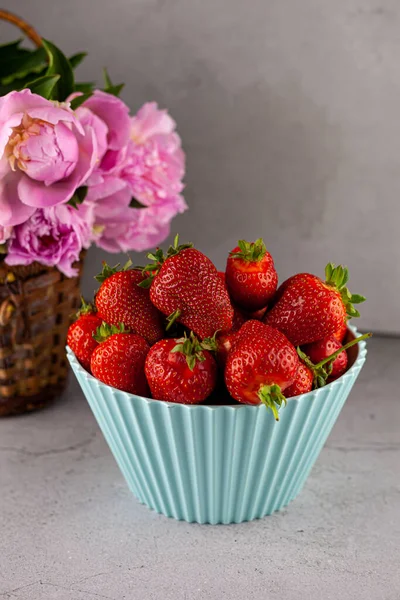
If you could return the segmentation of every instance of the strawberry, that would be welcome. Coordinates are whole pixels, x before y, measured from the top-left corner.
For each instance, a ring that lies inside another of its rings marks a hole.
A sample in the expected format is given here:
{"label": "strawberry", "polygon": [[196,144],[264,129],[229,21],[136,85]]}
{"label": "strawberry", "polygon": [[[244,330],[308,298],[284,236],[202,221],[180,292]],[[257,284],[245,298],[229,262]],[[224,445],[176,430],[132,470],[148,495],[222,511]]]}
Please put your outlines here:
{"label": "strawberry", "polygon": [[[225,333],[223,332],[215,336],[216,350],[216,358],[218,363],[221,367],[225,367],[226,362],[228,355],[231,350],[234,343],[238,336],[238,331],[232,331]],[[207,337],[205,341],[208,341]]]}
{"label": "strawberry", "polygon": [[284,334],[275,329],[256,320],[252,320],[245,323],[240,330],[234,344],[228,356],[225,369],[225,381],[229,392],[234,399],[245,404],[258,404],[262,402],[272,410],[276,420],[279,420],[278,409],[286,400],[282,392],[294,382],[300,364],[296,350]]}
{"label": "strawberry", "polygon": [[[238,331],[240,328],[246,321],[251,319],[262,320],[266,312],[267,307],[262,308],[253,312],[246,311],[235,304],[231,299],[232,306],[234,310],[233,323],[231,331]],[[221,271],[218,271],[218,275],[224,283],[226,285],[225,273]]]}
{"label": "strawberry", "polygon": [[208,258],[190,244],[179,245],[177,235],[174,244],[170,247],[166,256],[158,249],[154,254],[150,253],[147,257],[156,262],[145,267],[144,272],[150,272],[150,276],[139,285],[143,287],[150,287],[150,298],[154,305],[163,313],[168,316],[169,327],[176,320],[186,326],[202,339],[213,336],[217,330],[228,331],[232,328],[233,316],[233,309],[225,285],[219,276],[216,268]]}
{"label": "strawberry", "polygon": [[230,253],[227,261],[225,279],[230,296],[235,303],[246,310],[252,312],[260,310],[266,306],[275,293],[277,286],[278,279],[273,260],[261,238],[251,243],[239,239],[238,245]]}
{"label": "strawberry", "polygon": [[348,321],[344,322],[340,328],[332,334],[340,343],[342,343],[347,333],[347,322]]}
{"label": "strawberry", "polygon": [[310,392],[313,388],[314,374],[313,370],[306,365],[307,364],[300,363],[297,374],[295,380],[285,391],[285,397],[288,398]]}
{"label": "strawberry", "polygon": [[145,360],[150,347],[144,338],[134,333],[126,332],[122,323],[119,327],[103,323],[97,330],[96,339],[101,342],[94,351],[91,358],[91,369],[94,376],[104,383],[122,391],[143,396],[148,396],[149,392],[144,370]]}
{"label": "strawberry", "polygon": [[[330,357],[333,353],[342,348],[342,344],[333,336],[329,336],[318,341],[308,344],[302,347],[302,351],[306,354],[313,363],[319,363],[328,357]],[[330,364],[330,370],[329,375],[330,379],[336,379],[346,371],[348,360],[347,354],[345,350],[342,350]]]}
{"label": "strawberry", "polygon": [[285,334],[294,345],[301,345],[314,342],[332,334],[344,325],[348,318],[360,316],[358,312],[353,305],[365,301],[365,297],[358,295],[351,295],[345,285],[348,279],[348,269],[341,266],[336,267],[331,263],[326,266],[326,282],[322,281],[319,277],[306,273],[302,273],[294,276],[282,284],[283,290],[278,289],[273,308],[267,313],[264,322],[269,325],[278,329]]}
{"label": "strawberry", "polygon": [[244,313],[247,317],[249,319],[262,321],[267,311],[267,307],[265,307],[263,308],[258,310],[250,313]]}
{"label": "strawberry", "polygon": [[145,367],[145,373],[154,399],[186,404],[195,404],[203,401],[210,395],[215,387],[217,379],[217,368],[215,360],[211,354],[191,331],[190,336],[179,339],[165,339],[158,342],[152,347],[147,356]]}
{"label": "strawberry", "polygon": [[101,324],[102,320],[96,315],[92,305],[85,302],[82,297],[82,306],[77,315],[77,320],[69,326],[67,337],[67,344],[74,353],[80,363],[86,370],[90,372],[90,364],[91,354],[99,343],[94,339],[93,335]]}
{"label": "strawberry", "polygon": [[162,316],[150,300],[149,291],[138,286],[145,278],[141,271],[136,269],[129,269],[132,261],[128,261],[121,271],[118,266],[111,268],[104,262],[102,273],[95,278],[101,283],[95,298],[95,302],[99,317],[105,322],[116,326],[123,323],[127,329],[144,337],[150,345],[153,344],[164,336],[164,331],[162,321]]}
{"label": "strawberry", "polygon": [[347,365],[347,354],[346,350],[362,340],[368,338],[372,335],[369,333],[352,340],[349,343],[342,347],[340,343],[333,337],[304,346],[303,350],[297,349],[301,363],[294,383],[285,390],[285,396],[288,398],[309,392],[313,389],[316,389],[337,378],[345,372]]}

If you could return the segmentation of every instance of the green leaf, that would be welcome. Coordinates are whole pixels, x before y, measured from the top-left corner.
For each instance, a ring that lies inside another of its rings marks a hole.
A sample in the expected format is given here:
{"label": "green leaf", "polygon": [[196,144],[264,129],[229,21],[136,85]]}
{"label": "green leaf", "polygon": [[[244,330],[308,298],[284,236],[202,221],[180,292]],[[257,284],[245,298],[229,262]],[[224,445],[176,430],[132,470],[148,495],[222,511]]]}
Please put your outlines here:
{"label": "green leaf", "polygon": [[[176,320],[178,320],[181,314],[181,310],[177,309],[167,317],[167,322],[166,331],[168,331]],[[144,287],[142,284],[145,282],[141,282],[139,285],[140,287]],[[148,278],[152,281],[153,278]]]}
{"label": "green leaf", "polygon": [[60,101],[65,101],[68,96],[74,91],[74,74],[71,65],[65,55],[51,42],[47,40],[43,40],[43,44],[48,56],[49,64],[46,74],[49,75],[60,75],[60,79],[53,91],[52,99]]}
{"label": "green leaf", "polygon": [[104,342],[109,336],[116,334],[125,333],[129,333],[129,329],[125,329],[125,325],[120,322],[118,326],[110,325],[103,321],[102,323],[96,330],[93,334],[94,339],[100,343]]}
{"label": "green leaf", "polygon": [[47,69],[46,66],[38,73],[30,73],[25,77],[21,79],[17,79],[9,84],[5,86],[5,85],[0,84],[0,96],[5,95],[12,91],[17,90],[21,90],[25,88],[30,88],[30,83],[31,83],[40,77],[45,75]]}
{"label": "green leaf", "polygon": [[239,251],[233,251],[228,255],[232,258],[237,258],[249,262],[257,262],[261,261],[264,257],[267,251],[266,247],[262,238],[258,238],[255,242],[248,242],[244,240],[239,240],[238,243]]}
{"label": "green leaf", "polygon": [[102,284],[107,278],[116,273],[122,271],[127,271],[133,265],[130,258],[121,269],[120,267],[120,263],[116,264],[114,267],[110,267],[104,260],[102,264],[103,266],[102,272],[94,277],[94,278]]}
{"label": "green leaf", "polygon": [[147,208],[146,206],[142,204],[137,200],[134,198],[132,198],[130,203],[129,206],[131,208],[139,208],[139,209],[143,208]]}
{"label": "green leaf", "polygon": [[104,66],[103,71],[103,75],[106,89],[108,87],[112,87],[113,84],[112,83],[110,77],[108,73],[108,71]]}
{"label": "green leaf", "polygon": [[72,110],[75,110],[81,106],[86,100],[92,96],[92,95],[91,91],[90,93],[83,94],[73,99],[70,104]]}
{"label": "green leaf", "polygon": [[103,68],[103,73],[105,84],[104,92],[114,95],[114,96],[118,97],[123,88],[125,84],[124,83],[116,85],[113,84],[106,68]]}
{"label": "green leaf", "polygon": [[87,303],[83,296],[81,296],[81,306],[79,310],[77,312],[77,317],[84,315],[89,314],[95,313],[96,311],[94,307],[91,303]]}
{"label": "green leaf", "polygon": [[356,294],[352,294],[350,299],[351,303],[356,304],[366,301],[366,297]]}
{"label": "green leaf", "polygon": [[[4,78],[12,74],[23,59],[28,57],[33,51],[18,47],[22,41],[22,38],[10,43],[0,45],[0,81]],[[12,86],[11,89],[15,89]]]}
{"label": "green leaf", "polygon": [[274,416],[276,421],[279,421],[279,410],[283,403],[286,405],[287,401],[283,394],[279,385],[274,384],[270,385],[262,385],[258,392],[258,396],[260,400],[267,408],[271,410]]}
{"label": "green leaf", "polygon": [[80,83],[75,83],[75,91],[77,92],[81,92],[84,94],[92,94],[95,86],[95,82],[78,82]]}
{"label": "green leaf", "polygon": [[149,289],[150,288],[153,281],[153,277],[149,277],[142,281],[143,282],[138,283],[138,286],[145,289]]}
{"label": "green leaf", "polygon": [[20,38],[15,41],[0,45],[0,63],[7,62],[17,56],[24,53],[28,55],[30,51],[19,47],[24,38]]}
{"label": "green leaf", "polygon": [[75,207],[73,208],[78,208],[79,205],[82,204],[87,194],[88,188],[87,186],[82,186],[77,189],[72,197],[67,203],[69,205]]}
{"label": "green leaf", "polygon": [[68,59],[71,66],[74,69],[84,60],[87,55],[87,52],[81,52],[73,55]]}
{"label": "green leaf", "polygon": [[49,99],[55,86],[60,79],[60,75],[48,75],[40,77],[26,85],[25,88],[29,88],[32,92],[37,94],[47,99]]}
{"label": "green leaf", "polygon": [[[6,86],[19,79],[25,78],[29,73],[33,77],[42,71],[45,67],[47,63],[47,54],[43,47],[28,53],[23,52],[22,55],[18,56],[10,60],[7,64],[8,75],[1,74],[1,83]],[[14,85],[18,86],[18,82]]]}
{"label": "green leaf", "polygon": [[347,267],[343,267],[342,265],[336,266],[332,263],[328,263],[325,268],[326,282],[327,285],[331,286],[340,292],[343,304],[345,306],[347,315],[350,318],[355,317],[359,317],[360,313],[353,307],[353,303],[357,304],[365,301],[366,299],[364,296],[356,294],[352,295],[346,286],[346,284],[349,278],[349,273]]}

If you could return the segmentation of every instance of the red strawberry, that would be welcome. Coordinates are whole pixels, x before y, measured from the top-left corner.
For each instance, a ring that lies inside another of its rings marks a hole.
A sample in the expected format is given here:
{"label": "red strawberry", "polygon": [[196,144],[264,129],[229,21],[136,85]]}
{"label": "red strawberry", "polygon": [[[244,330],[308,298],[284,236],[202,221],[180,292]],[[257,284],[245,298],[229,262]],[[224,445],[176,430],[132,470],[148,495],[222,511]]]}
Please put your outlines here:
{"label": "red strawberry", "polygon": [[218,334],[215,339],[216,347],[216,356],[218,364],[222,367],[225,366],[228,355],[232,348],[232,346],[237,338],[239,332],[231,331],[232,332]]}
{"label": "red strawberry", "polygon": [[156,260],[156,264],[146,266],[144,272],[151,272],[151,276],[141,285],[150,286],[150,298],[155,306],[168,317],[169,324],[176,320],[186,326],[202,339],[213,336],[217,330],[228,331],[232,328],[233,310],[226,288],[212,262],[203,254],[189,244],[178,246],[178,235],[173,244],[169,249],[166,258],[160,249],[154,254],[148,254],[149,259]]}
{"label": "red strawberry", "polygon": [[276,419],[279,420],[278,409],[286,400],[282,392],[294,382],[299,365],[299,359],[295,348],[281,332],[258,321],[249,321],[242,326],[234,345],[228,357],[225,369],[225,380],[228,390],[234,399],[247,404],[258,404],[262,402],[271,409]]}
{"label": "red strawberry", "polygon": [[[309,358],[315,364],[319,363],[331,355],[342,347],[342,344],[333,336],[329,336],[316,342],[303,346],[302,350]],[[344,350],[339,353],[331,364],[331,369],[328,376],[332,379],[335,379],[342,375],[346,370],[348,361],[347,352]]]}
{"label": "red strawberry", "polygon": [[303,273],[294,276],[282,284],[283,291],[278,288],[277,295],[278,299],[271,310],[266,314],[265,323],[282,331],[294,345],[301,345],[314,342],[332,334],[341,328],[348,318],[360,316],[353,304],[364,302],[365,297],[358,295],[351,295],[345,285],[348,279],[348,269],[341,266],[336,267],[331,263],[326,266],[326,282],[311,274]]}
{"label": "red strawberry", "polygon": [[83,367],[90,372],[90,363],[91,355],[98,343],[93,336],[96,332],[97,328],[101,325],[102,321],[95,313],[92,305],[86,303],[82,297],[82,307],[77,314],[78,318],[75,322],[71,324],[68,330],[67,343]]}
{"label": "red strawberry", "polygon": [[129,260],[122,270],[118,270],[119,265],[113,268],[104,264],[102,273],[95,278],[102,283],[95,297],[95,302],[99,317],[104,321],[112,325],[124,324],[127,329],[140,335],[146,339],[149,344],[153,344],[164,336],[162,321],[162,316],[150,300],[149,291],[138,286],[145,278],[141,271],[136,269],[128,270],[131,265]]}
{"label": "red strawberry", "polygon": [[332,334],[340,343],[342,343],[347,333],[347,321],[343,323],[343,324],[339,329]]}
{"label": "red strawberry", "polygon": [[303,350],[297,349],[301,362],[295,381],[290,387],[285,390],[285,396],[290,397],[295,396],[309,392],[313,389],[321,387],[333,380],[337,378],[345,372],[347,365],[347,354],[346,350],[362,340],[368,338],[372,335],[369,333],[352,340],[343,347],[336,339],[332,337],[304,346]]}
{"label": "red strawberry", "polygon": [[196,404],[206,399],[212,392],[215,387],[217,379],[217,368],[215,360],[209,351],[205,350],[201,342],[191,333],[189,338],[185,337],[180,339],[164,339],[155,344],[148,353],[145,366],[146,376],[154,399],[186,404]]}
{"label": "red strawberry", "polygon": [[288,398],[296,396],[312,391],[314,378],[314,373],[309,367],[302,363],[300,363],[296,377],[294,383],[288,387],[285,391],[285,397]]}
{"label": "red strawberry", "polygon": [[238,305],[250,312],[257,311],[265,307],[276,292],[278,279],[274,264],[272,257],[266,249],[263,239],[259,239],[255,242],[251,243],[239,239],[238,246],[231,251],[227,262],[225,278],[227,287],[231,298]]}
{"label": "red strawberry", "polygon": [[91,369],[94,376],[104,383],[122,391],[143,396],[149,396],[149,391],[144,371],[145,362],[149,347],[145,339],[136,334],[125,332],[123,325],[119,328],[103,323],[98,330],[97,340],[105,339],[97,347],[91,356]]}
{"label": "red strawberry", "polygon": [[261,309],[260,310],[249,313],[245,313],[248,319],[257,320],[258,320],[262,321],[264,317],[267,310],[267,307],[265,307]]}

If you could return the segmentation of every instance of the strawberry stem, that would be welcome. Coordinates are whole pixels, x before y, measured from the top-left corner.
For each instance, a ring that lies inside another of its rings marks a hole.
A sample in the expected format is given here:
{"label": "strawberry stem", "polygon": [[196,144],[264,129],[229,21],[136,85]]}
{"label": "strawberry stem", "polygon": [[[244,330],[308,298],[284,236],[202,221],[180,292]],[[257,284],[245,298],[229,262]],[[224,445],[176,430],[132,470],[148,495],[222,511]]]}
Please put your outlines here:
{"label": "strawberry stem", "polygon": [[328,378],[332,371],[333,363],[337,356],[359,342],[372,336],[372,333],[367,333],[352,340],[315,365],[306,354],[298,347],[297,352],[301,361],[313,372],[313,388],[317,389],[325,386]]}
{"label": "strawberry stem", "polygon": [[81,296],[81,306],[79,310],[77,311],[76,316],[79,317],[83,315],[91,314],[95,312],[95,310],[92,304],[86,302],[83,296]]}
{"label": "strawberry stem", "polygon": [[161,249],[157,248],[153,253],[151,252],[146,255],[152,262],[142,268],[142,272],[147,276],[145,280],[138,284],[140,286],[138,287],[149,288],[153,280],[158,273],[166,259],[176,255],[181,251],[187,248],[192,248],[193,244],[191,242],[179,245],[179,234],[177,234],[174,239],[173,245],[168,248],[166,256]]}
{"label": "strawberry stem", "polygon": [[217,330],[212,337],[204,338],[202,342],[201,341],[203,349],[208,350],[212,352],[217,352],[218,350],[218,344],[216,338],[216,337],[219,332],[219,330]]}
{"label": "strawberry stem", "polygon": [[197,361],[203,362],[205,358],[203,351],[205,349],[202,342],[200,341],[191,330],[189,338],[187,336],[185,332],[184,337],[176,340],[177,344],[170,352],[179,352],[185,355],[187,363],[191,371],[193,371]]}
{"label": "strawberry stem", "polygon": [[248,242],[244,240],[239,240],[238,244],[240,251],[236,252],[230,252],[230,257],[235,258],[239,258],[248,262],[258,262],[263,259],[267,251],[265,244],[262,238],[258,238],[255,242]]}
{"label": "strawberry stem", "polygon": [[101,273],[95,276],[95,278],[98,282],[102,283],[108,278],[112,275],[116,273],[121,271],[125,271],[129,270],[132,265],[131,259],[128,260],[121,269],[119,263],[113,267],[111,267],[103,260],[103,268]]}
{"label": "strawberry stem", "polygon": [[351,294],[346,286],[346,284],[349,278],[349,273],[347,268],[340,265],[336,267],[333,263],[328,263],[325,268],[326,284],[334,288],[340,292],[344,306],[345,306],[348,317],[359,317],[360,315],[359,311],[355,309],[353,305],[361,303],[367,299],[364,296],[356,294]]}
{"label": "strawberry stem", "polygon": [[279,409],[282,405],[282,403],[286,404],[287,402],[286,398],[282,393],[280,386],[275,384],[270,385],[262,385],[259,390],[257,394],[260,400],[265,406],[271,410],[274,416],[276,421],[279,421]]}
{"label": "strawberry stem", "polygon": [[362,341],[371,337],[373,333],[367,333],[354,339],[349,342],[340,348],[332,354],[321,361],[315,365],[316,369],[322,367],[328,363],[333,362],[341,352],[345,351],[351,347]]}
{"label": "strawberry stem", "polygon": [[167,317],[167,322],[166,331],[170,331],[169,330],[175,322],[180,316],[181,314],[181,310],[179,309],[177,309]]}
{"label": "strawberry stem", "polygon": [[125,329],[124,323],[120,323],[118,326],[110,325],[103,321],[102,323],[96,330],[93,334],[94,339],[100,343],[105,341],[107,339],[112,335],[120,333],[129,333],[129,330]]}

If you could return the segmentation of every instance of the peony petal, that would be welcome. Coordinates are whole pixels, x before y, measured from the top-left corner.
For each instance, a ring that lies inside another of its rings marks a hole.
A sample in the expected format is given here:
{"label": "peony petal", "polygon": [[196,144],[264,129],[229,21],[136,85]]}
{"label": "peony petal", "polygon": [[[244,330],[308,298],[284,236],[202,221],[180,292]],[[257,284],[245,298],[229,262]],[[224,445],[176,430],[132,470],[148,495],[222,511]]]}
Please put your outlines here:
{"label": "peony petal", "polygon": [[97,139],[98,151],[98,160],[100,161],[103,157],[107,150],[107,138],[108,130],[107,126],[104,121],[91,111],[85,107],[81,106],[76,110],[76,114],[82,126],[91,127],[94,131]]}
{"label": "peony petal", "polygon": [[129,139],[130,124],[129,109],[122,100],[112,95],[99,90],[95,90],[94,94],[84,102],[82,106],[91,110],[104,121],[108,128],[108,145],[111,150],[118,150],[127,144]]}
{"label": "peony petal", "polygon": [[85,136],[78,136],[79,150],[79,159],[76,167],[71,175],[62,181],[55,182],[51,186],[47,186],[40,182],[31,179],[25,175],[22,176],[18,186],[18,191],[21,201],[29,206],[39,207],[37,208],[51,207],[66,202],[71,199],[77,188],[81,186],[92,172],[97,160],[97,141],[94,132],[90,127],[85,132]]}
{"label": "peony petal", "polygon": [[124,188],[115,193],[111,196],[102,199],[95,203],[95,205],[96,224],[103,224],[126,223],[129,219],[130,210],[129,206],[131,199],[131,193],[128,187],[124,187]]}
{"label": "peony petal", "polygon": [[62,181],[54,183],[50,186],[46,186],[42,182],[36,181],[23,174],[19,182],[18,189],[18,193],[21,200],[26,205],[37,208],[51,207],[66,202],[71,199],[77,187],[78,176],[75,172],[68,178]]}
{"label": "peony petal", "polygon": [[[87,199],[91,201],[96,201],[111,196],[122,189],[127,187],[127,183],[119,177],[107,176],[103,178],[102,177],[102,181],[96,185],[91,185],[88,190]],[[131,197],[131,194],[128,195]],[[91,178],[92,181],[92,175]]]}
{"label": "peony petal", "polygon": [[4,122],[0,121],[0,156],[3,156],[5,148],[9,140],[9,139],[13,132],[13,128],[19,126],[21,122],[23,117],[23,113],[16,113]]}
{"label": "peony petal", "polygon": [[157,134],[168,134],[172,133],[176,126],[175,122],[165,110],[159,110],[157,104],[153,102],[144,104],[139,110],[135,116],[131,118],[131,134],[134,140],[138,143],[143,143],[149,138]]}
{"label": "peony petal", "polygon": [[10,172],[4,177],[0,179],[0,224],[5,227],[8,226],[14,226],[24,222],[35,212],[35,208],[26,205],[22,203],[19,197],[18,188],[21,177],[25,177],[19,172],[8,171]]}

